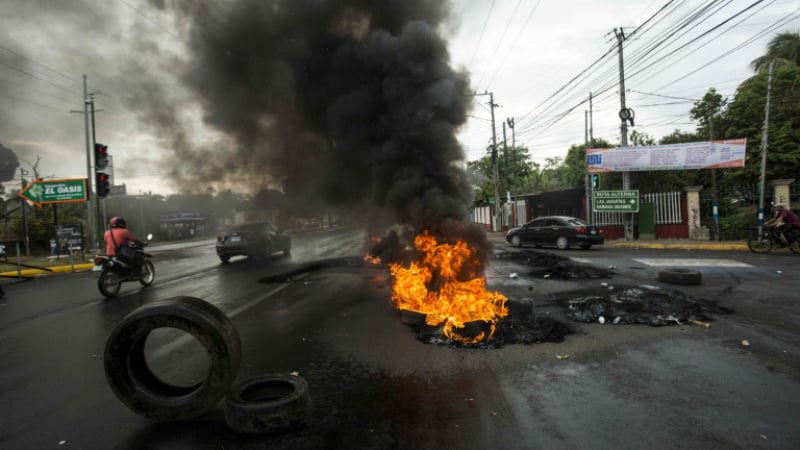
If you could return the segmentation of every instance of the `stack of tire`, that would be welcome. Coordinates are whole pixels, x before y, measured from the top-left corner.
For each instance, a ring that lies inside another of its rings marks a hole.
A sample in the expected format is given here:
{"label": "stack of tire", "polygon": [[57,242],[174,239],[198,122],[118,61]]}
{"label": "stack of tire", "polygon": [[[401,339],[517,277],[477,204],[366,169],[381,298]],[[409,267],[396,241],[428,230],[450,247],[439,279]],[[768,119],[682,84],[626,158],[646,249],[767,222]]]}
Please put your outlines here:
{"label": "stack of tire", "polygon": [[[309,405],[308,385],[302,377],[282,374],[266,374],[235,383],[241,360],[241,345],[238,333],[227,316],[211,304],[195,297],[179,296],[145,304],[127,315],[112,332],[106,344],[104,364],[107,381],[117,397],[131,410],[154,421],[167,422],[189,420],[207,413],[225,396],[225,421],[233,432],[249,434],[265,434],[284,430],[302,422],[305,418]],[[159,379],[150,369],[145,358],[145,343],[149,334],[158,328],[172,328],[181,330],[193,336],[207,352],[209,363],[206,379],[191,386],[174,386]]]}

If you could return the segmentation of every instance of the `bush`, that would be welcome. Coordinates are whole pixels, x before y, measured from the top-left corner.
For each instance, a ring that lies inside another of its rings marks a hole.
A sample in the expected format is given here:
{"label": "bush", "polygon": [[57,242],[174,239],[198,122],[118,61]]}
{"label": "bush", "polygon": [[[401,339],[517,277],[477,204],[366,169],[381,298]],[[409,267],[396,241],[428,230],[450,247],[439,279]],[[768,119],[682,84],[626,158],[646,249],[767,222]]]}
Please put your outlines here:
{"label": "bush", "polygon": [[757,207],[753,206],[746,206],[744,207],[739,207],[725,215],[719,218],[720,240],[747,240],[750,230],[757,225]]}

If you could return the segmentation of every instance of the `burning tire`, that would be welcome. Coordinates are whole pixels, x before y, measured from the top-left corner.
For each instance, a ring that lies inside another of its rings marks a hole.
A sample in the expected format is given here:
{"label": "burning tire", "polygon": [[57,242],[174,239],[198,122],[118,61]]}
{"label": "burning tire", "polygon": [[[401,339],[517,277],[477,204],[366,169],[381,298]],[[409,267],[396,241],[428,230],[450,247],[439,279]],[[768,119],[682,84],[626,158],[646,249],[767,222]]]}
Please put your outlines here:
{"label": "burning tire", "polygon": [[702,274],[697,271],[685,269],[668,269],[659,272],[658,277],[659,280],[666,283],[682,285],[697,285],[701,284],[702,278]]}
{"label": "burning tire", "polygon": [[[239,336],[229,319],[218,308],[200,299],[182,296],[146,304],[127,315],[112,332],[106,344],[104,363],[107,381],[115,395],[134,412],[156,421],[165,422],[190,419],[204,414],[221,400],[230,389],[237,375],[241,358],[241,346]],[[209,364],[207,378],[191,386],[175,386],[161,380],[151,371],[145,358],[145,345],[148,335],[157,328],[172,328],[179,329],[193,336],[207,352]]]}
{"label": "burning tire", "polygon": [[238,384],[226,399],[225,419],[228,426],[234,432],[246,434],[266,434],[280,431],[302,422],[306,416],[309,405],[308,386],[306,380],[298,376],[275,374],[268,374],[245,380]]}

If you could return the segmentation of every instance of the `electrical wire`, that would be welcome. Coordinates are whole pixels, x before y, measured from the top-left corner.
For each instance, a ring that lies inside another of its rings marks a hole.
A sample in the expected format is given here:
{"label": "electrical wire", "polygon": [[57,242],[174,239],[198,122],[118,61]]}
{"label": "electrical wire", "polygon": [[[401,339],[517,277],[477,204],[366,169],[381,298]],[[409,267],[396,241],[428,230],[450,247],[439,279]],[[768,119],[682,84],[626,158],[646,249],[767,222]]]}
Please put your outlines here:
{"label": "electrical wire", "polygon": [[518,1],[510,17],[508,22],[505,26],[498,41],[495,50],[491,54],[491,56],[487,64],[485,64],[482,72],[476,87],[480,86],[484,76],[489,67],[491,67],[495,57],[498,53],[507,32],[512,22],[515,17],[522,0],[518,0]]}
{"label": "electrical wire", "polygon": [[477,43],[473,51],[473,53],[468,66],[471,68],[476,54],[479,47],[483,38],[484,34],[493,10],[495,4],[495,0],[492,1],[490,8],[485,20]]}

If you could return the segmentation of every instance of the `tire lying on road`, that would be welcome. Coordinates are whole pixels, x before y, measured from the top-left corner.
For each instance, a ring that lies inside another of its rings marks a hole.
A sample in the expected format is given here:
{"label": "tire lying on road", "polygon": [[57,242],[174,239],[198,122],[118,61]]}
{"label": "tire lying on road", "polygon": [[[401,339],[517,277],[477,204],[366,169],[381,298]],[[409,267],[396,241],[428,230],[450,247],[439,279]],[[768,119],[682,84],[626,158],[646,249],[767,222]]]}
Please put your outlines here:
{"label": "tire lying on road", "polygon": [[659,272],[658,277],[659,280],[666,283],[682,285],[697,285],[701,284],[702,278],[702,274],[697,271],[685,269],[667,269]]}
{"label": "tire lying on road", "polygon": [[[143,305],[126,316],[112,332],[106,343],[104,363],[107,381],[115,395],[134,412],[159,422],[186,420],[200,416],[216,405],[230,390],[238,373],[241,359],[241,343],[237,332],[228,318],[218,309],[209,303],[194,297],[178,296]],[[180,329],[194,337],[207,352],[209,365],[206,379],[190,386],[175,386],[161,380],[151,370],[145,358],[145,344],[148,336],[154,329],[169,328]]]}
{"label": "tire lying on road", "polygon": [[234,432],[246,434],[267,434],[283,430],[300,423],[305,419],[309,405],[308,383],[302,377],[290,375],[276,374],[268,374],[248,379],[238,383],[226,400],[225,420],[228,426]]}

